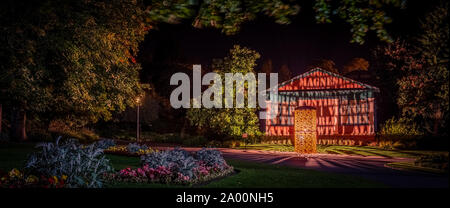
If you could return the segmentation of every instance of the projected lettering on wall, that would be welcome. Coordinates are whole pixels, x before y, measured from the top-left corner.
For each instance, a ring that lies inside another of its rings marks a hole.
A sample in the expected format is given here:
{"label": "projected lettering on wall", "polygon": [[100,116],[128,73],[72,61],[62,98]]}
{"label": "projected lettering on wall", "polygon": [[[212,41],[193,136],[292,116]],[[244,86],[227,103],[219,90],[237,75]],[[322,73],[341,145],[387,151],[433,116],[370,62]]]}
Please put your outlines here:
{"label": "projected lettering on wall", "polygon": [[319,136],[351,135],[354,136],[372,136],[376,133],[374,132],[375,114],[375,100],[373,97],[373,93],[376,88],[372,89],[365,85],[328,72],[318,70],[302,77],[293,79],[280,87],[276,105],[272,105],[269,111],[276,108],[278,111],[276,118],[266,120],[266,133],[269,135],[291,135],[294,122],[294,112],[296,107],[308,106],[316,108],[318,112],[317,116],[317,132]]}

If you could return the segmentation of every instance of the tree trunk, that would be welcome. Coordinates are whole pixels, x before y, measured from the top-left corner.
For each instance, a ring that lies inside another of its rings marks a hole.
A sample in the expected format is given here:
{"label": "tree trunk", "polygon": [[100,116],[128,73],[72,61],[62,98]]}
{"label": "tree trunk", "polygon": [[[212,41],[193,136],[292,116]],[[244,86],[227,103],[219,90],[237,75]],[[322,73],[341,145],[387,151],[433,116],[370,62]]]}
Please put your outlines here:
{"label": "tree trunk", "polygon": [[0,133],[2,133],[2,104],[0,104]]}
{"label": "tree trunk", "polygon": [[27,140],[26,129],[26,112],[22,109],[16,109],[12,111],[11,127],[12,137],[17,140],[20,141],[25,141]]}
{"label": "tree trunk", "polygon": [[440,119],[435,119],[434,122],[433,129],[433,133],[432,131],[433,136],[437,136],[439,135],[439,131],[440,123],[441,122]]}
{"label": "tree trunk", "polygon": [[186,119],[184,119],[184,122],[180,132],[180,138],[183,139],[184,139],[186,135],[185,134],[187,123]]}

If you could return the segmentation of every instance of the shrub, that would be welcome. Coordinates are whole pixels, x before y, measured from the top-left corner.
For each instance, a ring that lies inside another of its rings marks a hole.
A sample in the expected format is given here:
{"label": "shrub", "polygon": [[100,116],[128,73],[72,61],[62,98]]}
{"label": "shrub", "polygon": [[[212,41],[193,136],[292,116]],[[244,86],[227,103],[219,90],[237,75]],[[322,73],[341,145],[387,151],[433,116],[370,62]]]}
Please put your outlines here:
{"label": "shrub", "polygon": [[36,129],[29,132],[28,137],[29,137],[31,141],[42,142],[48,142],[53,141],[53,138],[50,132],[40,129]]}
{"label": "shrub", "polygon": [[83,140],[84,139],[90,141],[94,141],[99,139],[99,135],[97,134],[92,130],[86,128],[82,128],[79,132],[81,135]]}
{"label": "shrub", "polygon": [[277,144],[286,143],[286,141],[290,141],[290,136],[271,136],[265,135],[260,137],[260,142],[262,143]]}
{"label": "shrub", "polygon": [[407,118],[403,118],[396,119],[393,117],[385,122],[381,129],[380,133],[380,137],[378,139],[378,146],[385,149],[414,149],[418,147],[418,141],[424,140],[424,134],[416,123],[411,119]]}
{"label": "shrub", "polygon": [[145,145],[140,145],[136,143],[130,143],[127,145],[127,149],[128,153],[135,154],[133,153],[137,153],[141,150],[144,151],[148,149],[150,149],[144,144]]}
{"label": "shrub", "polygon": [[140,146],[136,144],[129,144],[127,145],[119,145],[111,146],[103,151],[106,153],[116,154],[125,155],[131,156],[148,154],[154,151],[154,150],[150,148],[145,145]]}
{"label": "shrub", "polygon": [[383,125],[381,130],[381,134],[385,136],[404,137],[416,137],[421,136],[424,134],[417,125],[418,124],[414,123],[411,119],[400,117],[402,118],[396,119],[393,117],[385,122],[386,123]]}
{"label": "shrub", "polygon": [[189,137],[183,140],[182,144],[185,146],[202,146],[206,144],[207,144],[207,139],[202,136],[193,136]]}
{"label": "shrub", "polygon": [[224,146],[223,144],[224,147],[233,148],[239,147],[241,145],[241,141],[237,140],[230,140],[232,141],[228,141],[224,142]]}
{"label": "shrub", "polygon": [[441,170],[448,172],[449,156],[448,154],[436,154],[434,155],[428,155],[422,156],[415,161],[415,165],[425,167],[433,168]]}
{"label": "shrub", "polygon": [[107,172],[112,170],[108,159],[106,159],[103,153],[103,149],[97,148],[95,144],[84,146],[80,145],[77,140],[71,139],[60,143],[60,136],[55,143],[43,143],[36,145],[43,149],[39,152],[31,154],[26,163],[25,168],[30,171],[39,175],[43,175],[49,177],[67,175],[67,187],[80,187],[95,188],[102,187],[103,184],[102,175]]}
{"label": "shrub", "polygon": [[76,139],[80,141],[90,142],[92,141],[96,141],[100,138],[99,137],[95,132],[89,129],[85,128],[71,128],[63,126],[56,126],[54,125],[49,128],[50,129],[49,131],[54,135],[59,135],[63,137],[61,138],[72,139]]}
{"label": "shrub", "polygon": [[138,182],[150,182],[173,183],[189,184],[202,182],[226,175],[231,173],[234,171],[233,167],[227,165],[220,152],[216,150],[203,149],[197,152],[193,155],[184,150],[176,148],[177,149],[158,152],[155,152],[141,156],[142,166],[143,167],[135,169],[127,168],[122,170],[117,173],[106,174],[106,177],[111,181]]}
{"label": "shrub", "polygon": [[177,149],[165,151],[155,152],[141,156],[142,163],[147,165],[151,168],[155,169],[161,166],[169,168],[173,170],[181,173],[185,176],[193,177],[193,170],[197,165],[195,159],[186,151],[181,149],[175,148]]}
{"label": "shrub", "polygon": [[211,140],[213,141],[209,141],[207,144],[207,147],[211,147],[212,148],[217,147],[221,147],[222,145],[222,143],[221,142],[216,140]]}
{"label": "shrub", "polygon": [[102,149],[104,150],[109,148],[113,146],[115,146],[115,141],[112,139],[103,139],[101,140],[94,143],[94,144],[97,148]]}
{"label": "shrub", "polygon": [[199,160],[205,162],[207,166],[213,166],[217,165],[222,169],[225,167],[226,163],[220,151],[211,149],[206,149],[204,148],[196,152],[195,157]]}

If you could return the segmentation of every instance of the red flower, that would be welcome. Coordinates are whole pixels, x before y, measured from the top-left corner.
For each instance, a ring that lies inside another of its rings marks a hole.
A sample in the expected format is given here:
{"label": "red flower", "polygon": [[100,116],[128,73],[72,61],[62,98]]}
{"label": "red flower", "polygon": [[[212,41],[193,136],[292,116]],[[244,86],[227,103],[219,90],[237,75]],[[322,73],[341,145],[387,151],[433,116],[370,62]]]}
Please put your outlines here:
{"label": "red flower", "polygon": [[48,178],[48,182],[51,184],[54,184],[55,182],[53,178]]}

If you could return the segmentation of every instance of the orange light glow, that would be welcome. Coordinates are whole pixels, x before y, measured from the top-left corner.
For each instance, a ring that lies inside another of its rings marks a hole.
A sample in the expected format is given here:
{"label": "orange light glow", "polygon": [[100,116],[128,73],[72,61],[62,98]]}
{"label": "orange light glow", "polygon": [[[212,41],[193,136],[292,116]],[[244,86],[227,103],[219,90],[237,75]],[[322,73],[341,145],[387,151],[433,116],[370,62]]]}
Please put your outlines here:
{"label": "orange light glow", "polygon": [[316,131],[317,123],[317,113],[315,108],[307,107],[301,107],[303,108],[296,109],[294,114],[295,116],[295,122],[294,126],[295,130],[294,136],[295,140],[295,151],[298,153],[315,153],[316,151],[317,135]]}

